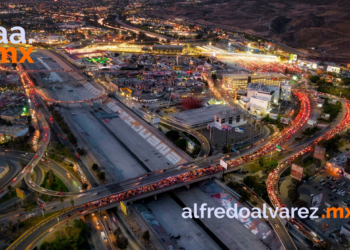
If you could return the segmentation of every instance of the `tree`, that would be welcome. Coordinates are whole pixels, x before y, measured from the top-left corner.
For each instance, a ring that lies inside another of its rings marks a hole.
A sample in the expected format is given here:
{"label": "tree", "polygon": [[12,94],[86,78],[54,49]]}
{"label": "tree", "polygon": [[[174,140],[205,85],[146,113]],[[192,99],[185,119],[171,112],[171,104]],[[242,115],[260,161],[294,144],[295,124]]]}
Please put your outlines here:
{"label": "tree", "polygon": [[32,116],[30,114],[28,117],[27,115],[27,121],[29,125],[32,120]]}
{"label": "tree", "polygon": [[13,231],[13,222],[11,221],[8,222],[8,227],[10,231]]}
{"label": "tree", "polygon": [[92,166],[92,170],[96,171],[98,168],[98,166],[95,162]]}
{"label": "tree", "polygon": [[228,149],[226,145],[225,144],[222,148],[222,153],[224,154],[228,153]]}
{"label": "tree", "polygon": [[187,147],[187,141],[184,139],[179,139],[175,141],[175,145],[181,149],[185,151]]}
{"label": "tree", "polygon": [[259,161],[259,166],[262,167],[264,166],[264,158],[262,157],[260,157],[258,163]]}
{"label": "tree", "polygon": [[62,197],[60,197],[60,201],[63,207],[64,210],[64,198]]}
{"label": "tree", "polygon": [[288,191],[288,197],[293,204],[297,201],[299,200],[300,195],[298,191],[294,186],[292,189],[291,187]]}
{"label": "tree", "polygon": [[170,140],[175,141],[179,139],[179,137],[180,137],[178,132],[174,130],[171,130],[169,131],[165,134],[167,138],[168,137]]}
{"label": "tree", "polygon": [[81,156],[82,156],[86,154],[85,150],[80,148],[77,148],[77,153]]}
{"label": "tree", "polygon": [[87,189],[88,185],[87,183],[83,183],[82,185],[82,189],[85,190]]}
{"label": "tree", "polygon": [[307,202],[303,200],[299,200],[295,202],[295,205],[299,208],[303,207],[307,207]]}
{"label": "tree", "polygon": [[117,236],[116,246],[121,249],[123,249],[127,248],[128,244],[128,239],[123,236],[119,236],[118,238]]}
{"label": "tree", "polygon": [[76,138],[75,137],[72,133],[69,133],[67,136],[68,141],[73,144],[75,145],[77,142]]}
{"label": "tree", "polygon": [[105,172],[99,172],[98,175],[99,180],[101,181],[105,180]]}
{"label": "tree", "polygon": [[70,201],[73,207],[75,207],[74,204],[74,200],[72,198]]}
{"label": "tree", "polygon": [[150,237],[150,234],[148,230],[147,230],[143,232],[142,239],[145,241],[149,241]]}

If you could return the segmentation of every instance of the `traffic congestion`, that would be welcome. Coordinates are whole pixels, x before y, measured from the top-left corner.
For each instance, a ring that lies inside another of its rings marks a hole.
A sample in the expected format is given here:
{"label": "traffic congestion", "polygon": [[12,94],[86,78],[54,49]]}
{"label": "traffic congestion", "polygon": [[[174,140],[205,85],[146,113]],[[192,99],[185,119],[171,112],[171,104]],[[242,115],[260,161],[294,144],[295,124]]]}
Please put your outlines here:
{"label": "traffic congestion", "polygon": [[[343,100],[346,108],[346,114],[343,120],[339,124],[329,131],[312,142],[314,144],[307,147],[295,154],[285,160],[269,173],[267,181],[267,189],[270,200],[272,204],[276,209],[280,209],[285,206],[280,197],[279,198],[278,185],[279,179],[281,175],[295,159],[298,156],[307,154],[309,152],[313,151],[313,145],[317,145],[321,140],[327,140],[331,138],[350,126],[350,102]],[[304,224],[299,221],[295,219],[290,219],[289,222],[302,233],[313,241],[315,245],[320,246],[324,245],[326,243],[316,234],[311,230],[307,228]],[[337,96],[332,98],[337,99]],[[313,94],[316,92],[312,92]]]}

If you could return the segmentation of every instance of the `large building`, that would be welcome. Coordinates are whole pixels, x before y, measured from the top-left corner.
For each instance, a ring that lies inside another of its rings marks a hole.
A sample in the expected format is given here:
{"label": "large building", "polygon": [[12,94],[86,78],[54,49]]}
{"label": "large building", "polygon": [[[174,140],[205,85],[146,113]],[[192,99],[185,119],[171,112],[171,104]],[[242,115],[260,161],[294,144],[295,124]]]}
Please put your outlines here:
{"label": "large building", "polygon": [[228,109],[230,110],[221,111],[215,114],[214,117],[214,122],[210,124],[209,123],[210,127],[215,127],[220,130],[225,130],[230,131],[235,127],[241,126],[247,123],[247,119],[248,117],[245,112],[242,111],[237,109]]}
{"label": "large building", "polygon": [[171,54],[175,54],[182,53],[183,49],[183,46],[177,45],[153,45],[153,52],[162,53]]}
{"label": "large building", "polygon": [[290,84],[287,82],[281,82],[280,86],[281,86],[280,100],[281,99],[285,101],[290,101],[291,99],[292,92],[292,88],[291,84]]}
{"label": "large building", "polygon": [[260,73],[256,74],[229,74],[223,75],[223,87],[227,89],[235,91],[236,90],[241,89],[245,89],[248,83],[262,83],[265,85],[272,85],[279,86],[279,85],[281,81],[285,81],[287,78],[285,75],[276,73]]}

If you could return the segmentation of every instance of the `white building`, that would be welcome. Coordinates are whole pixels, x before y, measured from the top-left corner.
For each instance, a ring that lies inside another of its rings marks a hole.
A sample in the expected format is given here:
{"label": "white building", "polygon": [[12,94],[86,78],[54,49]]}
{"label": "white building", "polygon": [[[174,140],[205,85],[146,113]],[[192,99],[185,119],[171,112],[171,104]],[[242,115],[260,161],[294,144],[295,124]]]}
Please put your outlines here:
{"label": "white building", "polygon": [[262,111],[262,113],[268,113],[271,108],[272,98],[271,94],[270,96],[264,96],[256,95],[251,97],[249,102],[247,106],[247,110],[248,108],[251,112],[259,110],[259,115]]}
{"label": "white building", "polygon": [[208,125],[211,127],[215,127],[220,130],[226,130],[231,131],[233,127],[237,127],[243,125],[247,123],[247,118],[248,118],[245,113],[239,110],[235,109],[230,109],[232,110],[223,111],[219,112],[214,115],[214,122]]}
{"label": "white building", "polygon": [[281,88],[280,99],[287,101],[290,101],[291,99],[292,92],[292,88],[291,84],[290,84],[287,82],[281,82],[280,85]]}
{"label": "white building", "polygon": [[272,103],[277,105],[279,100],[280,91],[280,87],[279,86],[269,85],[265,85],[262,83],[249,83],[246,88],[247,96],[249,98],[251,98],[253,96],[270,97]]}

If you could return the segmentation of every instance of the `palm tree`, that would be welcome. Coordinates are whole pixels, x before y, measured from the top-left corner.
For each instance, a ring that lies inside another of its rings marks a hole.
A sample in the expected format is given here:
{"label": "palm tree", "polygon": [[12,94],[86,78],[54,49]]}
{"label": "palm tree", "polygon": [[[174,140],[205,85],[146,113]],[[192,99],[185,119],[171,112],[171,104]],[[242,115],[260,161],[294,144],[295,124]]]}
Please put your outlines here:
{"label": "palm tree", "polygon": [[71,201],[70,201],[73,207],[74,207],[74,200],[72,198]]}
{"label": "palm tree", "polygon": [[4,227],[4,223],[1,223],[0,226],[1,231],[2,231]]}

